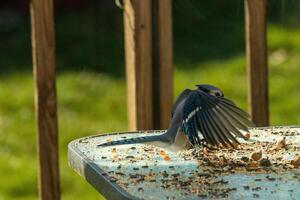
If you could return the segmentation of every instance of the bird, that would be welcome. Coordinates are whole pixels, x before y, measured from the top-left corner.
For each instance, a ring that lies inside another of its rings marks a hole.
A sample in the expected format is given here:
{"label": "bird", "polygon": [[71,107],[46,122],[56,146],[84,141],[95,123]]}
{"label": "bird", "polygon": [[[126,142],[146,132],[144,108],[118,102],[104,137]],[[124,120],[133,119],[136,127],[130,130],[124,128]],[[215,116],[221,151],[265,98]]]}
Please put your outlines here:
{"label": "bird", "polygon": [[98,144],[97,147],[103,147],[128,144],[145,143],[167,148],[171,150],[180,150],[193,147],[200,146],[211,148],[235,148],[239,143],[237,137],[247,140],[249,138],[243,134],[243,131],[249,133],[249,128],[255,126],[247,112],[236,106],[236,104],[230,100],[224,97],[222,90],[213,85],[205,84],[198,84],[194,90],[188,89],[183,90],[172,106],[170,121],[167,131],[159,135],[147,135],[139,137],[119,140]]}

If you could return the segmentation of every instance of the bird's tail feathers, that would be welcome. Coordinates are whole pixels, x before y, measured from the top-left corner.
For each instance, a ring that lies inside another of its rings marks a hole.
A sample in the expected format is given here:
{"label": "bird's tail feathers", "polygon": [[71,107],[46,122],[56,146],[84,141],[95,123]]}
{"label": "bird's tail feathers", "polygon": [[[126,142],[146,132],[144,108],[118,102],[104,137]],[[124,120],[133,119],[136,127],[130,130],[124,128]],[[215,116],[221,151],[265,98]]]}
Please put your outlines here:
{"label": "bird's tail feathers", "polygon": [[125,139],[118,140],[104,143],[97,145],[99,147],[115,146],[118,145],[135,144],[140,143],[145,143],[157,141],[164,141],[164,139],[163,135],[152,135],[150,136],[146,136],[133,138]]}

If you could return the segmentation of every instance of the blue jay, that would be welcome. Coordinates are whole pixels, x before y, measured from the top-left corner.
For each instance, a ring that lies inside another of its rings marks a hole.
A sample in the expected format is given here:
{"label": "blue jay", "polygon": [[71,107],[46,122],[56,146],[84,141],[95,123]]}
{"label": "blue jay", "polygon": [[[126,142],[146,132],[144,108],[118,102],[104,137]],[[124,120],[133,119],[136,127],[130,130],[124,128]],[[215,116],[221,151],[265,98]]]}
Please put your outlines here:
{"label": "blue jay", "polygon": [[143,143],[147,143],[162,147],[169,147],[169,149],[179,150],[187,147],[188,146],[195,146],[222,147],[234,147],[239,143],[236,137],[247,139],[247,137],[242,134],[241,130],[248,132],[248,128],[255,125],[250,120],[249,114],[239,108],[231,101],[225,98],[223,92],[218,88],[214,86],[205,84],[197,85],[197,89],[194,90],[186,89],[181,93],[172,107],[171,118],[167,131],[160,135],[156,135],[125,139],[100,144],[97,146],[101,147],[126,144]]}

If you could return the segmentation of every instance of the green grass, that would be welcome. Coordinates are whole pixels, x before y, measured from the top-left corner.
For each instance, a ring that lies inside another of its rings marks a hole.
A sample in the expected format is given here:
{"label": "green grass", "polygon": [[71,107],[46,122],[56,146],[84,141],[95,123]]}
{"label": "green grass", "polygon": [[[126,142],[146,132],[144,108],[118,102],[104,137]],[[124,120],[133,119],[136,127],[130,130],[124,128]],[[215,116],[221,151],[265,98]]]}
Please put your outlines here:
{"label": "green grass", "polygon": [[[125,92],[124,81],[117,80],[108,76],[98,74],[81,72],[83,73],[64,73],[59,75],[57,80],[58,90],[59,137],[60,153],[60,163],[63,199],[75,199],[79,196],[84,196],[88,199],[93,199],[98,196],[97,192],[93,189],[81,178],[70,169],[67,164],[67,144],[73,139],[91,134],[121,130],[126,130],[126,119]],[[1,107],[0,124],[0,169],[1,173],[0,190],[0,199],[37,199],[37,190],[36,186],[37,180],[36,141],[34,115],[33,82],[31,73],[16,74],[1,79],[0,90]]]}
{"label": "green grass", "polygon": [[[96,20],[86,13],[78,16],[72,15],[57,21],[57,43],[58,63],[57,90],[58,101],[60,164],[62,199],[66,200],[81,199],[102,199],[94,189],[67,165],[67,144],[73,139],[92,134],[126,130],[127,126],[126,103],[126,89],[123,65],[121,26],[114,26],[116,21],[120,25],[121,21],[116,17],[112,18],[114,23],[102,23],[100,29],[94,30],[92,24],[85,24],[86,21]],[[7,49],[0,56],[0,200],[21,200],[37,199],[37,171],[36,148],[36,132],[34,116],[34,87],[30,67],[30,48],[29,35],[28,30],[13,33],[18,40],[13,40],[9,37],[1,40]],[[247,109],[247,85],[245,64],[243,26],[239,20],[234,26],[227,18],[219,23],[212,23],[205,14],[200,15],[196,8],[188,17],[182,16],[176,7],[180,8],[181,4],[176,3],[174,11],[175,15],[174,38],[174,54],[175,66],[174,91],[177,96],[185,87],[193,88],[196,83],[209,83],[221,87],[224,91],[225,95],[236,102],[242,108]],[[299,76],[300,72],[300,29],[279,25],[273,22],[269,27],[268,37],[269,41],[269,69],[271,125],[281,125],[300,124],[300,94],[299,90],[300,86]],[[201,28],[195,29],[192,23],[199,24]],[[24,54],[23,47],[28,50]],[[102,13],[99,18],[107,13]],[[186,25],[187,19],[190,23]]]}

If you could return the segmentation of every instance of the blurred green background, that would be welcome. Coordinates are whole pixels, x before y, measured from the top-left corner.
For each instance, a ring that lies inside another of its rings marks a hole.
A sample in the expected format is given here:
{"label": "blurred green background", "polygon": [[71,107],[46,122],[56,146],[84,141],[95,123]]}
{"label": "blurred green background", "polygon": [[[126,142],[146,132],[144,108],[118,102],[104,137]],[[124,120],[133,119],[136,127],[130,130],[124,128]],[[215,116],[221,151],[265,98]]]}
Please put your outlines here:
{"label": "blurred green background", "polygon": [[[67,163],[67,144],[73,139],[92,134],[127,130],[126,103],[126,90],[124,70],[123,27],[122,11],[114,5],[114,0],[92,0],[88,1],[78,0],[56,0],[55,5],[55,18],[57,61],[57,83],[59,126],[60,165],[62,199],[101,199],[98,193],[70,168]],[[0,200],[37,199],[37,178],[36,137],[34,113],[34,89],[32,73],[30,31],[27,1],[15,1],[0,2],[0,193]],[[247,110],[244,28],[243,0],[217,0],[209,1],[187,0],[173,0],[174,62],[175,66],[174,79],[175,96],[184,88],[192,88],[199,83],[208,83],[222,87],[225,95]],[[283,125],[300,124],[300,83],[299,79],[300,69],[300,0],[269,0],[268,11],[269,73],[270,95],[270,117],[271,125]]]}

